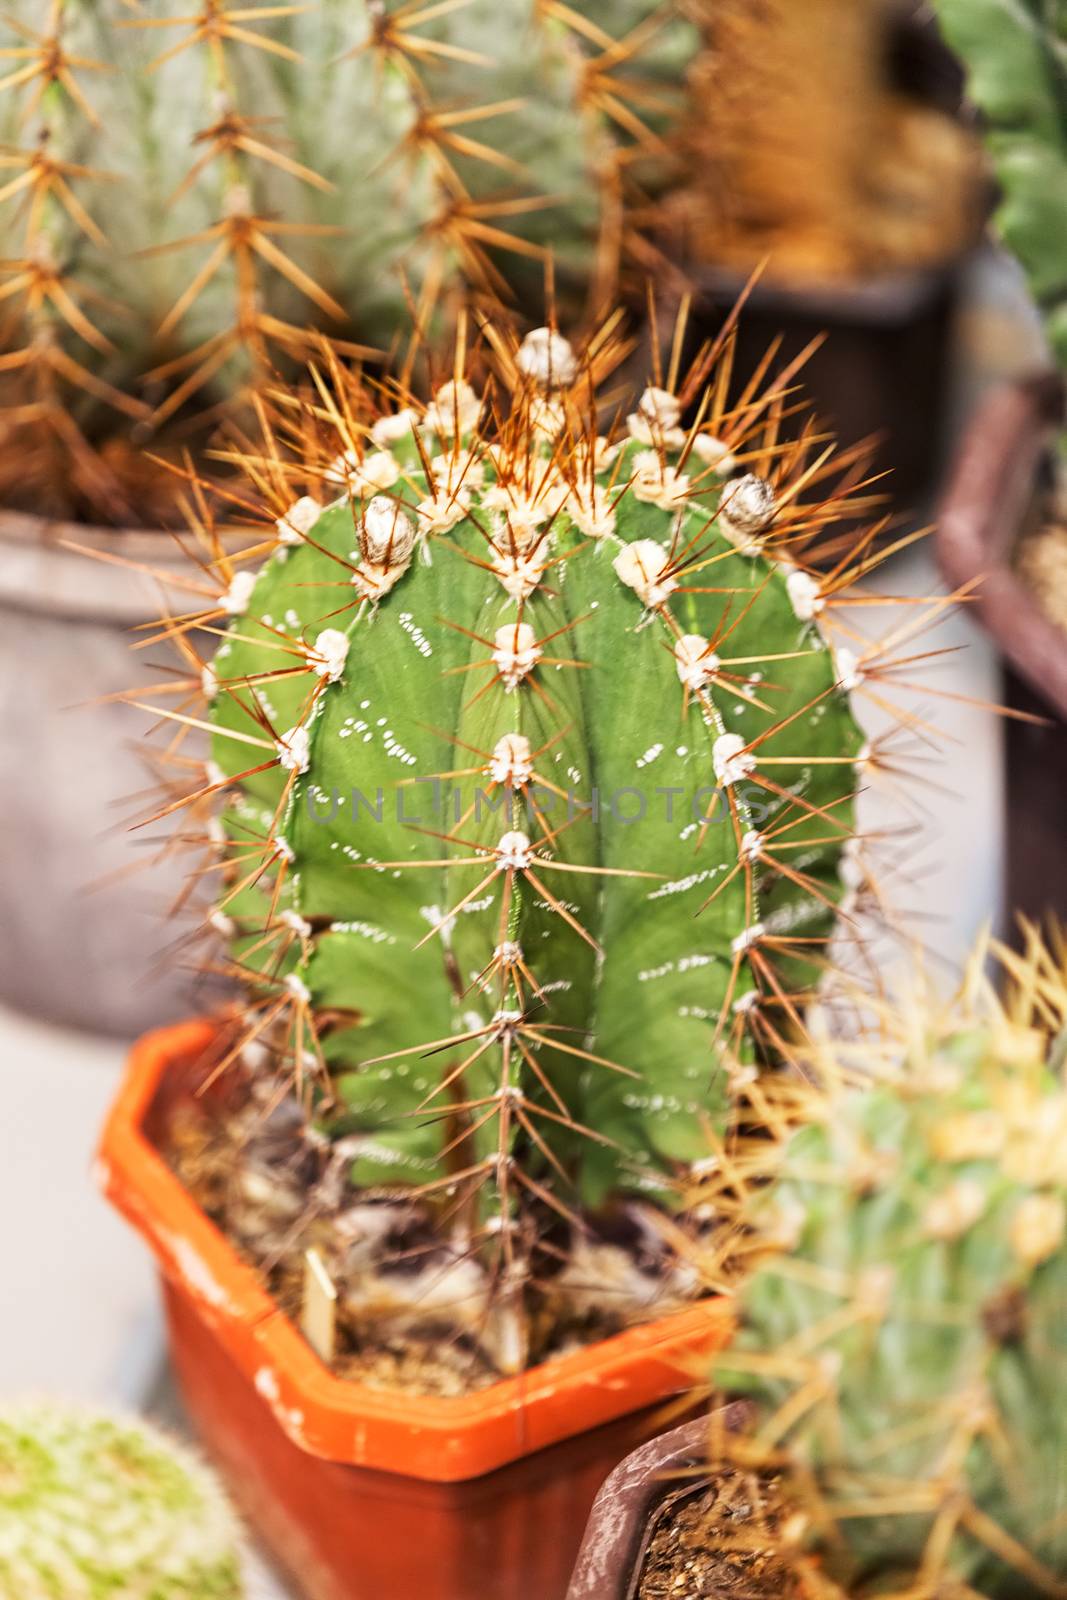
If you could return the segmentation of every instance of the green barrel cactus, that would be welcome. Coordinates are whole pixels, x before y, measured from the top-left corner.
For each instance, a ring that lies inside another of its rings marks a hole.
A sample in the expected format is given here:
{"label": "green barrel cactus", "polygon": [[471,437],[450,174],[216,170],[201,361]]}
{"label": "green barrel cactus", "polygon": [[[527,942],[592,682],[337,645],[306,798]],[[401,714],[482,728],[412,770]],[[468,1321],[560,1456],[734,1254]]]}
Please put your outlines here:
{"label": "green barrel cactus", "polygon": [[550,249],[561,302],[608,293],[633,211],[668,174],[667,129],[693,35],[680,15],[645,0],[575,10],[546,0],[461,0],[242,6],[235,0],[163,0],[150,6],[117,0],[17,0],[0,19],[0,200],[8,231],[0,293],[6,311],[0,361],[2,419],[21,442],[5,493],[38,510],[41,495],[62,495],[112,518],[148,516],[162,480],[140,468],[135,446],[165,423],[212,420],[247,387],[307,356],[310,322],[350,352],[388,348],[418,305],[421,322],[449,313],[464,285],[486,295],[541,297]]}
{"label": "green barrel cactus", "polygon": [[947,39],[969,69],[968,92],[985,118],[987,142],[1002,194],[995,221],[1006,244],[1019,258],[1044,319],[1054,356],[1061,367],[1067,366],[1067,137],[1067,15],[1055,0],[1018,5],[1011,0],[937,0],[935,8]]}
{"label": "green barrel cactus", "polygon": [[1063,1595],[1067,1582],[1067,1441],[1061,1392],[1067,1318],[1067,969],[1034,943],[1025,961],[1006,956],[1018,992],[1006,1012],[984,987],[977,963],[962,1006],[948,1013],[924,1007],[906,1012],[890,1048],[832,1046],[823,1054],[802,1124],[774,1161],[775,1184],[755,1183],[744,1211],[748,1249],[767,1252],[740,1294],[740,1333],[715,1374],[719,1385],[758,1396],[760,1423],[742,1447],[747,1459],[790,1475],[806,1536],[795,1545],[819,1553],[818,1572],[851,1594]]}
{"label": "green barrel cactus", "polygon": [[219,1486],[199,1461],[140,1420],[62,1407],[52,1402],[25,1402],[0,1407],[0,1594],[7,1600],[241,1600],[243,1592],[237,1526]]}
{"label": "green barrel cactus", "polygon": [[864,680],[867,658],[827,642],[837,585],[803,564],[803,551],[846,501],[818,498],[827,454],[810,439],[781,444],[782,382],[737,408],[685,429],[676,393],[650,386],[617,439],[599,433],[589,404],[598,366],[546,328],[516,346],[494,331],[501,375],[492,402],[458,371],[428,404],[362,419],[330,396],[318,408],[332,423],[320,455],[285,464],[278,443],[251,452],[248,464],[269,507],[268,559],[258,569],[219,557],[221,597],[201,618],[226,636],[201,676],[214,735],[212,765],[195,803],[224,806],[207,828],[221,846],[224,877],[215,918],[252,993],[244,1038],[271,1056],[262,1070],[306,1088],[319,1131],[338,1141],[357,1190],[423,1197],[508,1281],[525,1284],[531,1253],[544,1233],[628,1194],[674,1206],[728,1114],[728,1062],[770,1052],[802,1027],[807,992],[826,963],[865,751],[848,692]]}

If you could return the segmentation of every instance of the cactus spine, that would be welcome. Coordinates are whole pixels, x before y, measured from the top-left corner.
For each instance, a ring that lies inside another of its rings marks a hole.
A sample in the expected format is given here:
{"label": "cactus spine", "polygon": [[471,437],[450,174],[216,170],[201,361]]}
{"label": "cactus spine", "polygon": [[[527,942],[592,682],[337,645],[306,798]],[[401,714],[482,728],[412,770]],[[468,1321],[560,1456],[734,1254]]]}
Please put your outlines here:
{"label": "cactus spine", "polygon": [[1002,953],[1015,998],[1003,1008],[981,975],[985,950],[977,954],[959,1005],[947,1012],[924,1005],[905,1014],[897,1038],[826,1048],[813,1064],[820,1083],[804,1105],[803,1124],[777,1155],[773,1187],[755,1182],[742,1214],[750,1230],[745,1248],[765,1255],[741,1293],[741,1332],[715,1375],[724,1388],[753,1392],[762,1404],[759,1426],[735,1449],[747,1462],[786,1474],[798,1514],[794,1553],[808,1579],[855,1593],[1064,1595],[1067,1564],[1064,1473],[1067,1447],[1059,1394],[1067,1307],[1067,1086],[1064,1081],[1067,965],[1033,940],[1025,960]]}
{"label": "cactus spine", "polygon": [[7,1600],[238,1600],[243,1596],[236,1525],[219,1486],[201,1463],[140,1420],[126,1420],[102,1413],[64,1409],[52,1403],[26,1403],[0,1408],[0,1594]]}
{"label": "cactus spine", "polygon": [[426,6],[382,2],[243,8],[225,0],[168,0],[150,8],[116,0],[20,0],[1,22],[7,177],[0,192],[13,226],[2,291],[8,318],[2,360],[4,419],[31,448],[6,452],[19,461],[7,491],[33,508],[69,480],[76,503],[117,519],[133,517],[160,486],[158,476],[138,474],[129,428],[207,413],[308,352],[310,319],[351,353],[353,337],[380,347],[407,321],[410,293],[423,321],[462,283],[506,296],[508,261],[520,267],[519,290],[542,273],[549,243],[560,262],[560,285],[603,295],[625,234],[623,200],[650,159],[662,166],[666,151],[657,131],[668,111],[654,77],[676,82],[689,33],[683,22],[644,0],[614,6],[606,23],[542,0],[504,7],[482,0]]}

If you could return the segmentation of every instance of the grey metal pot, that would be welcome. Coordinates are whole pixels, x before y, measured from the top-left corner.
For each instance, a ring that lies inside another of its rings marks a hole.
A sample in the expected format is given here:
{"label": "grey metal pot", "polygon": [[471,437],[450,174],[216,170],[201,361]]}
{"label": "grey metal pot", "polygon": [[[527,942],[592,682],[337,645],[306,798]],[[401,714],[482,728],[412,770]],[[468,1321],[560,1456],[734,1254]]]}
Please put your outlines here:
{"label": "grey metal pot", "polygon": [[[131,654],[135,625],[159,615],[164,601],[175,611],[191,609],[179,585],[191,572],[172,539],[163,534],[102,530],[6,511],[0,518],[0,1000],[51,1021],[123,1037],[206,1005],[205,987],[193,970],[197,954],[182,943],[203,912],[167,921],[167,912],[179,896],[187,863],[179,853],[151,866],[163,828],[131,833],[128,822],[142,809],[153,778],[145,737],[151,718],[120,703],[98,703],[101,698],[153,678],[144,653]],[[157,568],[175,585],[63,548],[69,542]]]}

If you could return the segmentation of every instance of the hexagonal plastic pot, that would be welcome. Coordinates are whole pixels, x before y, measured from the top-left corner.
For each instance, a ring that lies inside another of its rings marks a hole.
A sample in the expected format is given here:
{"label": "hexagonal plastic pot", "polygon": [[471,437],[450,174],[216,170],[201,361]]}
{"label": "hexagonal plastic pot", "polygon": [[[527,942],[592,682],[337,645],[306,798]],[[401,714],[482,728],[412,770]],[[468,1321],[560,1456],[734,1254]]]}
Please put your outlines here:
{"label": "hexagonal plastic pot", "polygon": [[104,1191],[147,1240],[160,1266],[173,1364],[190,1414],[249,1520],[307,1600],[515,1600],[563,1600],[587,1515],[601,1481],[627,1452],[662,1426],[664,1404],[686,1389],[693,1360],[722,1345],[731,1329],[728,1303],[714,1300],[602,1341],[465,1397],[441,1398],[382,1392],[338,1379],[326,1368],[175,1176],[160,1153],[173,1111],[205,1082],[218,1038],[217,1024],[200,1021],[151,1033],[136,1046],[101,1141],[98,1178]]}

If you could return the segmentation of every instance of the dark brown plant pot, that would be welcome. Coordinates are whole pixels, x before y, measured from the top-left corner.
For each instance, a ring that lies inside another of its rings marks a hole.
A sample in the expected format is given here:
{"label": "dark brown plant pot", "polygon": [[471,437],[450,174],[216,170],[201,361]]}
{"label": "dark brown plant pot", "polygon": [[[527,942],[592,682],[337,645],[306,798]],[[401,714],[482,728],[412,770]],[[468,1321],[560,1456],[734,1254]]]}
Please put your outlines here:
{"label": "dark brown plant pot", "polygon": [[1042,725],[1012,719],[1007,725],[1005,754],[1007,833],[1006,898],[1009,911],[1040,919],[1053,914],[1067,921],[1067,634],[1051,620],[1013,566],[1020,537],[1039,526],[1047,510],[1050,486],[1049,451],[1057,430],[1064,425],[1064,388],[1058,376],[1047,374],[996,391],[979,410],[965,435],[942,507],[937,537],[938,561],[946,579],[955,589],[980,581],[968,610],[993,637],[1007,664],[1005,696],[1010,708],[1051,720]]}
{"label": "dark brown plant pot", "polygon": [[[855,284],[790,285],[759,282],[746,301],[737,334],[735,391],[755,370],[774,339],[783,340],[775,367],[778,371],[821,335],[826,336],[798,379],[817,414],[834,429],[843,448],[876,437],[874,470],[892,474],[878,490],[889,495],[891,509],[902,515],[915,509],[933,491],[942,469],[953,332],[966,257],[939,266]],[[686,268],[694,291],[688,334],[689,354],[694,355],[703,341],[713,339],[747,285],[744,273],[711,266]]]}
{"label": "dark brown plant pot", "polygon": [[[660,1436],[631,1453],[607,1478],[594,1501],[566,1600],[635,1600],[647,1550],[661,1519],[685,1499],[701,1493],[709,1481],[698,1471],[707,1454],[710,1420],[705,1416]],[[739,1427],[751,1409],[744,1401],[725,1407],[722,1415],[728,1428]]]}

